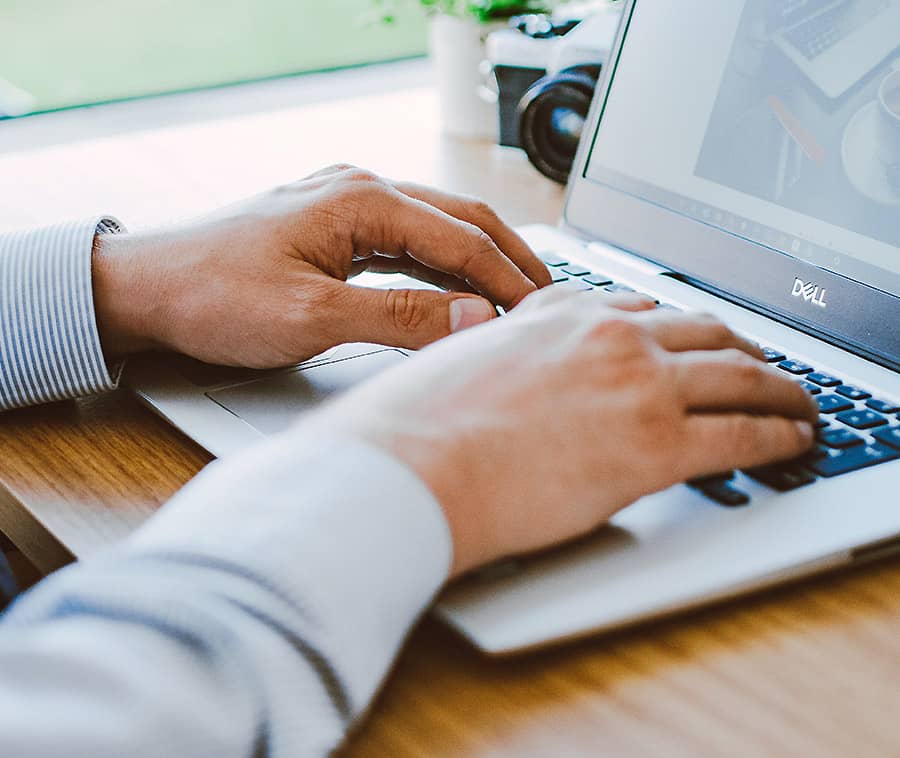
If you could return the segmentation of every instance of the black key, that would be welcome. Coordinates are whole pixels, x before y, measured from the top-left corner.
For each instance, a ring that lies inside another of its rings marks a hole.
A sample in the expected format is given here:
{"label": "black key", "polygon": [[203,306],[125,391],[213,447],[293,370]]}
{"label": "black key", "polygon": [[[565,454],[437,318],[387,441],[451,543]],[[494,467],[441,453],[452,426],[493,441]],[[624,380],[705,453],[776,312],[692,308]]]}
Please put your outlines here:
{"label": "black key", "polygon": [[892,427],[894,428],[883,429],[873,432],[872,436],[882,443],[897,449],[900,450],[900,427]]}
{"label": "black key", "polygon": [[807,374],[806,379],[811,382],[823,387],[835,387],[841,385],[842,381],[835,377],[819,372]]}
{"label": "black key", "polygon": [[540,255],[541,260],[549,267],[559,267],[567,265],[569,262],[565,259],[551,252],[547,252]]}
{"label": "black key", "polygon": [[620,283],[614,283],[604,287],[605,291],[612,293],[632,293],[636,291],[627,285]]}
{"label": "black key", "polygon": [[860,388],[850,385],[843,385],[836,388],[835,392],[840,395],[855,401],[860,400],[864,400],[871,397],[871,394]]}
{"label": "black key", "polygon": [[863,438],[846,429],[835,429],[821,434],[820,438],[823,443],[829,447],[833,448],[842,449],[864,444]]}
{"label": "black key", "polygon": [[854,408],[853,403],[848,400],[832,394],[826,394],[815,398],[821,413],[829,414],[838,413],[842,411],[847,411]]}
{"label": "black key", "polygon": [[821,417],[820,416],[815,425],[815,429],[823,429],[828,427],[831,425],[829,421]]}
{"label": "black key", "polygon": [[567,274],[574,277],[580,277],[585,276],[593,272],[577,264],[571,264],[563,267],[563,271]]}
{"label": "black key", "polygon": [[796,464],[778,464],[756,468],[745,471],[748,475],[767,486],[780,492],[787,492],[805,486],[814,482],[817,478]]}
{"label": "black key", "polygon": [[878,443],[872,445],[860,446],[838,451],[831,455],[809,464],[813,471],[824,477],[832,477],[862,469],[888,461],[900,458],[900,452]]}
{"label": "black key", "polygon": [[814,371],[813,367],[799,361],[791,360],[785,360],[779,363],[778,362],[778,367],[792,374],[799,375],[808,374]]}
{"label": "black key", "polygon": [[765,356],[766,361],[770,363],[775,363],[780,362],[786,359],[786,356],[781,352],[769,347],[763,347],[762,350]]}
{"label": "black key", "polygon": [[569,280],[569,277],[559,269],[550,269],[549,271],[553,283],[557,283]]}
{"label": "black key", "polygon": [[804,464],[806,464],[827,457],[831,454],[829,449],[821,445],[817,445],[797,460]]}
{"label": "black key", "polygon": [[748,504],[750,500],[749,496],[732,485],[733,473],[691,481],[689,485],[710,499],[723,506],[734,507]]}
{"label": "black key", "polygon": [[612,280],[605,276],[597,273],[593,273],[584,277],[584,281],[587,283],[598,287],[612,284]]}
{"label": "black key", "polygon": [[855,429],[870,429],[886,425],[888,422],[884,417],[870,410],[860,411],[855,410],[851,411],[848,411],[838,414],[836,418],[843,423]]}
{"label": "black key", "polygon": [[900,406],[891,402],[877,399],[873,399],[866,402],[867,407],[878,412],[888,414],[900,412]]}
{"label": "black key", "polygon": [[820,387],[805,381],[801,382],[801,386],[808,391],[811,395],[818,395],[823,391]]}

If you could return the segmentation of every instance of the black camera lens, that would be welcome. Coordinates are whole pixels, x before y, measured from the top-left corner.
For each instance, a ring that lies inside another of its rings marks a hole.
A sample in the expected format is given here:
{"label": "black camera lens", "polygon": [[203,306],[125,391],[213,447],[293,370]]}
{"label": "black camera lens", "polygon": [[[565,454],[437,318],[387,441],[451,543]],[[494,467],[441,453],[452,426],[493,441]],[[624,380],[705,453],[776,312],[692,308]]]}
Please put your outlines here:
{"label": "black camera lens", "polygon": [[539,80],[527,90],[519,104],[520,134],[521,143],[531,161],[540,172],[554,180],[564,184],[568,179],[584,128],[599,75],[600,66],[579,66]]}

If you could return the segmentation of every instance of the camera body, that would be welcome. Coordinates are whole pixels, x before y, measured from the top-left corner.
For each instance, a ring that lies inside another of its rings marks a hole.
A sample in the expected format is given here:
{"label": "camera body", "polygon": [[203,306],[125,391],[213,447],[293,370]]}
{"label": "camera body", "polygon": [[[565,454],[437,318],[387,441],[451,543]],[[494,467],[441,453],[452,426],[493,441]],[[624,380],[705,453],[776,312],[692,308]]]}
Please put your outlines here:
{"label": "camera body", "polygon": [[533,163],[542,173],[563,184],[567,180],[602,66],[609,58],[621,16],[620,8],[611,6],[581,20],[538,15],[521,16],[512,20],[510,28],[495,32],[487,38],[487,57],[497,85],[500,145],[525,149]]}

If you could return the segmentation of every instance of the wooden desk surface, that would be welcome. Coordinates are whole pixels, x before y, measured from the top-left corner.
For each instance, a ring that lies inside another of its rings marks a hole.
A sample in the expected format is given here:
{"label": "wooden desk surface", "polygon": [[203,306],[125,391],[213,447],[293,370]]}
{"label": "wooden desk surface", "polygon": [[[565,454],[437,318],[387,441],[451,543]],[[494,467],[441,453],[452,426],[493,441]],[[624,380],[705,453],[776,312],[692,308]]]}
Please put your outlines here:
{"label": "wooden desk surface", "polygon": [[[900,560],[810,581],[667,622],[518,659],[487,661],[435,621],[426,620],[415,632],[370,716],[343,752],[358,758],[409,756],[696,756],[701,755],[900,756],[900,694]],[[139,226],[189,213],[345,158],[377,170],[482,195],[516,223],[554,220],[562,203],[559,189],[533,175],[521,156],[478,144],[458,143],[439,137],[433,98],[426,89],[284,111],[281,119],[243,118],[236,123],[202,124],[142,136],[140,162],[128,137],[81,145],[73,152],[60,147],[0,161],[0,193],[17,201],[0,212],[0,228],[26,223],[36,207],[69,216],[103,209]],[[209,460],[209,456],[121,391],[110,396],[16,412],[0,417],[0,527],[45,573],[98,549],[132,531]],[[263,125],[276,149],[256,153],[251,167],[231,159],[239,178],[216,188],[199,178],[221,162],[222,146],[244,138]],[[11,165],[27,172],[30,160],[40,162],[36,174],[63,166],[63,181],[5,192]],[[177,155],[180,174],[146,173],[142,188],[122,184],[123,172],[174,159]],[[81,166],[106,167],[92,185],[92,200],[69,191]],[[174,178],[184,183],[157,204],[149,201],[146,184]],[[361,135],[359,123],[374,123],[384,114],[408,113],[393,129],[374,128]],[[291,145],[317,145],[313,151],[293,150],[288,161],[277,154]],[[95,162],[100,150],[116,159]]]}

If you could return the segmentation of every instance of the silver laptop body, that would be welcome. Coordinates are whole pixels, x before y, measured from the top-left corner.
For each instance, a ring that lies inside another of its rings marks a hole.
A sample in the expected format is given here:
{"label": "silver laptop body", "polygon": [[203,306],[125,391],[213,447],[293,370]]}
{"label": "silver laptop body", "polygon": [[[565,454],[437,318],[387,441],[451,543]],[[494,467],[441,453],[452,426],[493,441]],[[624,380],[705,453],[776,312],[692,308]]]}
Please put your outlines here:
{"label": "silver laptop body", "polygon": [[[709,490],[681,485],[630,506],[585,540],[536,557],[505,562],[453,586],[438,602],[437,614],[488,654],[505,654],[652,619],[842,565],[871,560],[900,551],[900,183],[879,155],[877,140],[900,139],[883,125],[877,91],[895,62],[880,60],[862,83],[824,104],[814,83],[785,57],[775,34],[760,25],[781,0],[683,0],[628,0],[613,55],[599,89],[568,190],[564,219],[559,227],[528,227],[521,230],[564,286],[576,289],[630,288],[653,295],[667,306],[713,312],[769,349],[772,362],[806,383],[823,406],[823,444],[806,460],[764,471],[740,472]],[[405,352],[373,345],[347,345],[292,369],[263,373],[207,367],[182,358],[137,360],[130,368],[129,383],[149,405],[215,455],[227,455],[291,424],[299,411],[405,358]],[[750,500],[745,505],[725,505],[729,498]]]}

